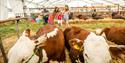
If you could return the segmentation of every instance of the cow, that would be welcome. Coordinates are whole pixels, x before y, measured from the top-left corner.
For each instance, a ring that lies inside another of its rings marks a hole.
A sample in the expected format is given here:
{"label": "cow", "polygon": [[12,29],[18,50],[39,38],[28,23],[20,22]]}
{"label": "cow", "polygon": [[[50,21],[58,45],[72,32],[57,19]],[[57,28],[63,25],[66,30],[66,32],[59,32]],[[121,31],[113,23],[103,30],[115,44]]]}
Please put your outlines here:
{"label": "cow", "polygon": [[121,45],[125,45],[125,27],[113,27],[109,28],[99,29],[96,30],[96,34],[101,35],[103,34],[103,37],[105,34],[105,38],[106,37],[108,41],[114,42],[116,44]]}
{"label": "cow", "polygon": [[103,19],[105,18],[101,15],[99,15],[95,13],[93,13],[92,16],[92,18],[97,20],[99,19]]}
{"label": "cow", "polygon": [[[29,38],[30,34],[30,30],[28,29],[26,30],[25,30],[15,44],[9,51],[8,54],[8,63],[22,63],[26,61],[24,60],[27,60],[33,53],[34,48],[35,50],[35,40],[32,40]],[[39,57],[35,55],[34,55],[30,61],[28,62],[33,63],[37,63],[39,59]],[[42,40],[41,41],[42,43]]]}
{"label": "cow", "polygon": [[121,16],[118,12],[113,12],[112,15],[112,19],[124,19],[125,21],[125,16]]}
{"label": "cow", "polygon": [[[53,25],[45,25],[45,26],[39,29],[36,33],[35,39],[36,38],[37,38],[41,36],[42,35],[46,34],[47,38],[48,39],[44,42],[44,46],[42,46],[40,45],[42,49],[45,49],[48,59],[48,62],[52,60],[53,61],[63,62],[67,59],[64,58],[66,57],[65,54],[65,47],[64,38],[63,31],[55,26]],[[38,56],[40,55],[38,54],[37,54]]]}
{"label": "cow", "polygon": [[89,17],[85,15],[80,14],[76,17],[79,19],[83,19],[85,20],[89,19]]}
{"label": "cow", "polygon": [[[83,41],[84,40],[85,40],[89,33],[89,31],[82,29],[79,27],[74,26],[67,28],[64,30],[65,44],[66,47],[70,53],[69,54],[69,55],[71,59],[72,63],[76,63],[78,61],[78,57],[76,57],[82,55],[78,52],[82,52],[77,49],[73,48],[72,48],[72,45],[71,47],[70,43],[74,43],[75,42],[77,44],[79,44],[80,42],[82,45]],[[81,59],[82,61],[80,62],[84,62],[83,58],[81,57],[80,61]],[[78,47],[81,48],[81,46]],[[75,51],[75,56],[74,54]],[[79,42],[77,42],[78,40]],[[74,47],[76,45],[73,46]],[[75,40],[75,38],[76,38],[76,39]],[[80,41],[80,40],[81,40],[82,41]],[[71,49],[71,50],[70,51],[70,49]],[[81,42],[82,42],[82,43],[81,43]]]}
{"label": "cow", "polygon": [[27,30],[23,32],[22,36],[20,36],[20,37],[17,41],[15,45],[9,50],[8,55],[8,63],[40,63],[40,62],[44,63],[48,62],[47,63],[54,61],[63,62],[65,61],[65,55],[64,38],[62,30],[56,27],[57,26],[49,25],[45,25],[45,26],[39,29],[33,37],[30,33],[30,30]]}
{"label": "cow", "polygon": [[100,35],[104,36],[109,44],[110,48],[109,49],[112,55],[123,60],[124,62],[125,60],[124,61],[125,57],[125,28],[123,27],[109,27],[111,28],[98,29],[96,30],[96,34],[99,35]]}
{"label": "cow", "polygon": [[[90,59],[85,59],[85,57],[82,57],[85,55],[83,53],[85,49],[88,50],[94,47],[95,46],[94,45],[98,45],[99,40],[97,39],[95,39],[95,41],[91,42],[92,46],[93,44],[93,47],[87,47],[89,48],[85,47],[83,46],[85,46],[84,43],[86,39],[87,39],[89,35],[91,36],[93,36],[93,34],[91,35],[91,33],[89,31],[82,29],[78,27],[73,26],[73,27],[66,28],[64,31],[65,43],[66,48],[67,48],[70,53],[69,55],[70,55],[72,62],[73,63],[81,62],[84,63],[84,62],[89,60]],[[100,52],[100,53],[104,53],[104,55],[101,56],[103,57],[99,59],[99,61],[103,61],[101,60],[106,61],[110,60],[110,54],[108,52],[108,44],[107,46],[106,41],[99,41],[103,43],[100,44],[104,43],[104,45],[100,46],[102,45],[98,46],[98,48],[102,47],[101,48],[103,47],[107,49],[104,51],[106,51],[109,58],[106,59],[108,60],[104,59],[105,55],[104,57],[105,54],[105,52]],[[93,54],[96,53],[94,54],[98,53],[99,52],[97,52],[93,50],[92,54],[93,52]],[[97,59],[94,59],[95,58],[97,57],[95,57],[94,56],[93,60],[97,61],[95,60]],[[97,43],[92,43],[95,42],[98,41]],[[104,40],[104,39],[105,38],[101,39]],[[101,51],[101,49],[98,50]],[[94,37],[92,38],[94,39]]]}
{"label": "cow", "polygon": [[85,63],[110,63],[112,58],[111,57],[109,50],[109,46],[106,41],[104,37],[102,36],[97,36],[95,33],[91,32],[90,33],[84,41],[84,45],[82,46],[84,46],[84,50],[83,54],[84,54]]}

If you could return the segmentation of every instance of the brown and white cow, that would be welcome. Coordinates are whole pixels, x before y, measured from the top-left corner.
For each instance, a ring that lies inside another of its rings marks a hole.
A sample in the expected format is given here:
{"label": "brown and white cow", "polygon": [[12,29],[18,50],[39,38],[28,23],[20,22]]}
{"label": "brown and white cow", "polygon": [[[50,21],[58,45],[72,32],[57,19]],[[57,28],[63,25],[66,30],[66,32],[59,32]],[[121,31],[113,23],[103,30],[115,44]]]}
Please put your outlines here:
{"label": "brown and white cow", "polygon": [[[83,63],[85,62],[83,61],[92,61],[89,63],[96,62],[94,63],[101,61],[99,62],[103,61],[102,62],[104,61],[108,63],[109,60],[110,62],[111,58],[110,54],[108,50],[108,46],[104,38],[102,36],[101,38],[97,36],[95,36],[97,35],[89,32],[89,31],[82,29],[78,27],[71,27],[66,29],[65,29],[64,33],[65,39],[65,44],[67,48],[70,52],[70,56],[72,61],[72,63],[76,63],[80,61],[79,60]],[[97,53],[100,52],[100,56],[101,56],[103,57],[98,60],[95,59],[100,57],[99,56],[95,57],[97,56],[93,55]],[[105,53],[104,51],[102,52],[101,52],[103,47],[104,49],[105,47]],[[87,54],[88,57],[90,57],[90,59],[86,59],[86,55]],[[92,50],[94,49],[92,48],[98,48],[98,52],[97,51],[96,49]],[[101,39],[100,41],[97,39],[95,38],[99,38]],[[92,45],[93,46],[88,46],[88,45]],[[98,43],[100,44],[102,45],[98,45]],[[88,52],[87,53],[86,52],[86,51],[90,51]],[[84,51],[86,53],[86,54],[85,53],[84,55]],[[87,42],[86,43],[86,44],[83,43]],[[106,53],[107,55],[107,56],[105,55]],[[88,54],[91,53],[93,54]],[[103,59],[106,58],[108,59]]]}
{"label": "brown and white cow", "polygon": [[45,25],[45,26],[39,29],[35,35],[36,36],[31,37],[30,32],[30,30],[25,30],[22,35],[17,41],[15,45],[9,50],[8,54],[8,58],[9,62],[7,63],[38,63],[43,62],[41,63],[53,61],[64,62],[65,60],[64,39],[63,32],[58,28],[52,25]]}
{"label": "brown and white cow", "polygon": [[96,30],[96,34],[100,35],[104,35],[103,36],[107,38],[105,39],[107,39],[110,46],[110,48],[109,48],[111,53],[113,54],[111,55],[115,55],[113,56],[120,58],[121,60],[122,58],[124,62],[125,60],[124,61],[125,57],[125,28],[123,27],[112,27],[110,28],[98,29]]}
{"label": "brown and white cow", "polygon": [[[65,61],[65,47],[64,38],[63,31],[55,26],[51,25],[47,25],[43,27],[38,30],[36,34],[35,38],[37,38],[43,35],[46,35],[47,39],[44,43],[45,44],[43,45],[45,46],[41,46],[43,44],[39,45],[42,47],[40,48],[43,49],[47,52],[46,53],[48,58],[48,61],[52,60],[53,61],[57,61],[61,62]],[[39,54],[38,55],[39,57]]]}

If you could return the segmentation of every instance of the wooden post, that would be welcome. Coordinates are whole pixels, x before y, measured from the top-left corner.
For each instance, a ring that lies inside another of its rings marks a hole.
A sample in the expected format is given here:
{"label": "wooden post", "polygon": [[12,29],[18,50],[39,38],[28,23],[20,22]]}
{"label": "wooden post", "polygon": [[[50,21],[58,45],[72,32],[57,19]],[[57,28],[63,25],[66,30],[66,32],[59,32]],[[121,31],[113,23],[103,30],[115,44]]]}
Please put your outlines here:
{"label": "wooden post", "polygon": [[120,6],[121,5],[117,4],[118,8],[118,13],[120,10]]}
{"label": "wooden post", "polygon": [[1,37],[0,38],[0,49],[2,53],[3,57],[4,63],[8,63],[8,61],[6,55],[2,42]]}
{"label": "wooden post", "polygon": [[18,24],[19,20],[14,21],[16,22],[16,28],[17,36],[19,39],[19,28]]}

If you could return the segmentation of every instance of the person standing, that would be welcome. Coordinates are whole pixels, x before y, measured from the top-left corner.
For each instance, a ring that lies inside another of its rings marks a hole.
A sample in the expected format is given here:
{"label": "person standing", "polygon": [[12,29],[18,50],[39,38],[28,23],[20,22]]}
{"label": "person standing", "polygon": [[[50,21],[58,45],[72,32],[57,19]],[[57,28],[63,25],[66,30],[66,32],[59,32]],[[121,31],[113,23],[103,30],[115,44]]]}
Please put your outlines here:
{"label": "person standing", "polygon": [[64,16],[63,17],[66,24],[66,27],[69,27],[69,9],[68,5],[65,5],[64,12]]}
{"label": "person standing", "polygon": [[45,10],[44,8],[42,13],[43,15],[44,24],[47,24],[48,22],[49,11],[45,8]]}
{"label": "person standing", "polygon": [[53,25],[54,24],[54,20],[56,16],[59,11],[59,8],[57,7],[55,7],[54,11],[52,11],[54,12],[49,14],[48,23]]}
{"label": "person standing", "polygon": [[57,14],[57,21],[59,26],[63,26],[62,25],[63,14],[60,10]]}

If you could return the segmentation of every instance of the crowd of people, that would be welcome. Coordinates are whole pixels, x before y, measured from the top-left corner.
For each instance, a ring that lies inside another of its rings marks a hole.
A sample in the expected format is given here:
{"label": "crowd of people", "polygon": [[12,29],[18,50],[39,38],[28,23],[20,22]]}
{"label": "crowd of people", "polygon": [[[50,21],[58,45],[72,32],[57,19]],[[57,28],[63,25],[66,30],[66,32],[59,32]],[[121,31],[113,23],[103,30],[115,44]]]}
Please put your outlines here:
{"label": "crowd of people", "polygon": [[43,22],[45,24],[52,24],[52,25],[56,22],[54,20],[56,19],[59,26],[62,26],[63,23],[65,23],[65,26],[68,27],[69,25],[69,18],[70,16],[69,15],[70,13],[68,5],[65,5],[64,9],[57,7],[55,7],[53,12],[51,14],[48,10],[44,9],[42,13],[43,14],[36,15],[38,16],[32,15],[31,16],[31,21],[34,22],[39,23]]}

